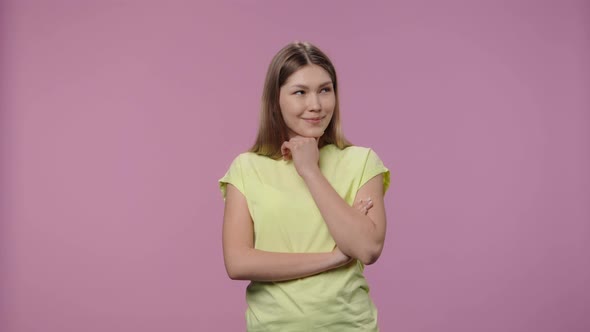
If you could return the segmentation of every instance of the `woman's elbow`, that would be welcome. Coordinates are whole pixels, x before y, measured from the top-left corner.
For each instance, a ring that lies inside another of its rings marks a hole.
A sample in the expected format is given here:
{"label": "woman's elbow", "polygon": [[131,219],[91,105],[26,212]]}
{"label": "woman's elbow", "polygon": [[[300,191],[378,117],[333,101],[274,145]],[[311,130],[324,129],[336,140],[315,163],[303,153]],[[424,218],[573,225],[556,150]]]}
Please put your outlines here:
{"label": "woman's elbow", "polygon": [[376,247],[366,250],[364,254],[358,259],[365,265],[370,265],[375,263],[379,258],[381,254],[383,246],[381,245],[377,245]]}
{"label": "woman's elbow", "polygon": [[362,262],[364,263],[362,264],[367,265],[371,265],[373,264],[378,260],[379,256],[372,256]]}
{"label": "woman's elbow", "polygon": [[244,270],[244,264],[240,264],[240,258],[238,257],[233,256],[227,257],[227,255],[224,262],[225,266],[226,272],[229,278],[233,280],[246,280],[246,274]]}
{"label": "woman's elbow", "polygon": [[224,251],[224,263],[227,275],[230,279],[235,280],[250,280],[249,269],[249,249],[233,248],[229,248]]}
{"label": "woman's elbow", "polygon": [[228,277],[232,280],[245,280],[245,278],[241,275],[234,272],[233,273],[229,271],[228,272]]}
{"label": "woman's elbow", "polygon": [[237,270],[227,264],[226,263],[225,269],[226,267],[226,272],[229,278],[233,280],[240,280],[239,278],[240,276]]}
{"label": "woman's elbow", "polygon": [[363,264],[366,265],[370,265],[374,263],[378,260],[378,256],[374,255],[365,255],[367,256],[363,257],[360,259]]}
{"label": "woman's elbow", "polygon": [[233,280],[245,280],[247,279],[244,273],[237,266],[233,265],[226,264],[226,271],[229,278]]}

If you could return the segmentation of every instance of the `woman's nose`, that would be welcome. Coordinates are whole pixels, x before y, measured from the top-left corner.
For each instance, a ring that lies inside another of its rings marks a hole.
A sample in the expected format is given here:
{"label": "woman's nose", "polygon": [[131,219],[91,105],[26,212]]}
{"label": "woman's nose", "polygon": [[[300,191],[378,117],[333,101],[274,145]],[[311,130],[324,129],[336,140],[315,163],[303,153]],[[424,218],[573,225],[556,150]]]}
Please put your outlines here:
{"label": "woman's nose", "polygon": [[311,110],[317,110],[317,111],[321,110],[321,106],[320,99],[319,95],[315,94],[310,94],[310,97],[308,103],[308,108]]}

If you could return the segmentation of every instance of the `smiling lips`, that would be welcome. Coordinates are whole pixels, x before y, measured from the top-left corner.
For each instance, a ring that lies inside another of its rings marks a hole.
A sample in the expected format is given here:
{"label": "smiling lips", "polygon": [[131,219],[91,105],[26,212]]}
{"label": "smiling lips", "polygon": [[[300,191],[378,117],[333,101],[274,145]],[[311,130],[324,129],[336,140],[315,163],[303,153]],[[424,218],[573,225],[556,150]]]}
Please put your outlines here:
{"label": "smiling lips", "polygon": [[323,118],[321,117],[317,117],[315,118],[310,118],[308,119],[304,118],[304,120],[308,122],[313,124],[317,124],[320,123]]}

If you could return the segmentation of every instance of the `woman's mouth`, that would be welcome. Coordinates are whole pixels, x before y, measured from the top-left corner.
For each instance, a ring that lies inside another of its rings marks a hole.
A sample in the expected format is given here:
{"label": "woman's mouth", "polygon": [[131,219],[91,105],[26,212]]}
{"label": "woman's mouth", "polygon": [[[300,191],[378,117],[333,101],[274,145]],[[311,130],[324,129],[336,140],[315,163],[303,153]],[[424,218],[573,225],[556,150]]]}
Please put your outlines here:
{"label": "woman's mouth", "polygon": [[319,124],[323,118],[319,117],[320,118],[315,118],[303,119],[307,122],[313,124]]}

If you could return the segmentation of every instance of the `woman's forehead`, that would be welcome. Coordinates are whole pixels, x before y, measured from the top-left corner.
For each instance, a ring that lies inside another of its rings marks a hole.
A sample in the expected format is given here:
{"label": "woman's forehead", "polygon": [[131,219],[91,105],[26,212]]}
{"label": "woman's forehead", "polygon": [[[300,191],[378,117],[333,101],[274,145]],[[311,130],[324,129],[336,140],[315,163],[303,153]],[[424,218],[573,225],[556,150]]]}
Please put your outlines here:
{"label": "woman's forehead", "polygon": [[296,71],[289,77],[285,83],[286,86],[300,85],[309,86],[319,86],[327,84],[332,83],[330,75],[326,70],[321,67],[317,65],[307,65],[302,67]]}

